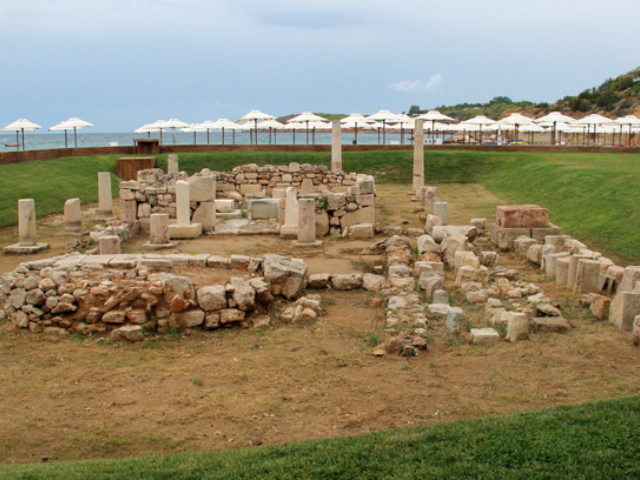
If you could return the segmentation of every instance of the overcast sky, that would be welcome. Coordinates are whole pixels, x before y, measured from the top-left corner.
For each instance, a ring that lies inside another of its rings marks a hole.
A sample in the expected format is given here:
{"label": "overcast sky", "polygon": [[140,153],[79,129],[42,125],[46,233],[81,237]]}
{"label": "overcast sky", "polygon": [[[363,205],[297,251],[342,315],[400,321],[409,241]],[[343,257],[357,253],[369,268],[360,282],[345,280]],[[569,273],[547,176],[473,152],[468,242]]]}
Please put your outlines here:
{"label": "overcast sky", "polygon": [[22,116],[47,128],[74,115],[95,124],[94,132],[125,132],[158,119],[178,118],[189,123],[226,117],[234,121],[253,108],[278,116],[304,111],[369,114],[384,108],[396,112],[407,111],[413,103],[425,108],[462,102],[483,102],[501,94],[517,100],[553,102],[567,94],[574,94],[639,66],[640,4],[639,0],[436,0],[0,0],[0,127]]}

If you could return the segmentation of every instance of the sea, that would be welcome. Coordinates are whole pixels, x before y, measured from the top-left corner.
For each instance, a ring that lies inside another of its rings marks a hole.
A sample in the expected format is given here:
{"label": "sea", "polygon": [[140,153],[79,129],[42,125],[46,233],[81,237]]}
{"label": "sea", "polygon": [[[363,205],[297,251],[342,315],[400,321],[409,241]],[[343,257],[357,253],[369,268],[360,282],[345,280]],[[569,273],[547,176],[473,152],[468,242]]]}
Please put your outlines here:
{"label": "sea", "polygon": [[[81,148],[115,146],[134,146],[134,139],[147,138],[147,134],[119,133],[82,133],[77,134],[77,146]],[[164,133],[162,143],[166,145],[172,144],[181,145],[205,144],[218,145],[222,144],[222,133],[218,131],[210,131],[207,139],[207,132],[190,133],[184,132],[176,132],[175,136],[169,131]],[[395,133],[358,132],[357,137],[357,145],[382,145],[384,136],[384,144],[411,144],[413,139],[410,133]],[[65,148],[65,135],[57,133],[25,133],[25,146],[27,150]],[[258,136],[258,145],[276,144],[285,145],[307,145],[307,136],[305,131],[298,131],[294,134],[290,132],[284,132],[272,133],[270,138],[269,132],[259,131]],[[251,143],[251,137],[249,131],[239,131],[235,133],[235,140],[233,133],[225,131],[224,138],[225,144],[247,145]],[[308,144],[327,145],[331,144],[332,134],[325,132],[316,132],[315,136],[310,130]],[[0,151],[16,151],[16,135],[1,133],[0,138]],[[350,145],[355,143],[355,133],[342,132],[342,145]],[[68,147],[75,147],[74,135],[71,131],[68,135]],[[19,149],[22,150],[22,135],[19,134]],[[151,138],[159,138],[158,133],[153,133]],[[437,136],[442,139],[442,134]]]}

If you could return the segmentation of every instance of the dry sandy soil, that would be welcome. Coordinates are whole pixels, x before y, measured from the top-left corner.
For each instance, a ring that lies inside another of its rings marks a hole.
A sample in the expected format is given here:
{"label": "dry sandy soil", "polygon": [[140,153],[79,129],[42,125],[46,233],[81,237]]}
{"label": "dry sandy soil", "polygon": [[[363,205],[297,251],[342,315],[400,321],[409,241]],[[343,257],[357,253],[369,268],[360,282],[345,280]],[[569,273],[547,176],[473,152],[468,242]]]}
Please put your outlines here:
{"label": "dry sandy soil", "polygon": [[[313,323],[287,325],[275,318],[269,327],[258,329],[230,329],[211,333],[189,332],[161,335],[131,346],[98,338],[42,336],[16,330],[7,322],[0,325],[0,462],[34,462],[47,455],[51,460],[117,457],[192,450],[236,448],[306,439],[356,435],[377,430],[450,421],[635,394],[639,391],[640,350],[631,346],[630,336],[605,322],[598,321],[579,307],[576,299],[546,280],[533,266],[508,255],[501,255],[501,265],[520,269],[522,279],[536,282],[554,300],[560,303],[573,328],[568,335],[533,334],[530,341],[513,344],[504,342],[488,347],[470,346],[468,334],[452,335],[439,323],[429,325],[429,350],[410,360],[397,356],[374,357],[370,352],[382,338],[384,310],[367,305],[374,295],[360,292],[321,292],[326,314]],[[248,237],[207,237],[178,245],[179,252],[229,254],[294,253],[307,261],[310,273],[363,272],[383,259],[357,254],[369,242],[327,241],[321,251],[291,251],[289,244],[271,236]],[[460,225],[477,216],[491,217],[500,200],[479,185],[442,185],[441,196],[448,201],[451,221]],[[384,224],[420,227],[404,186],[379,185],[379,216]],[[52,235],[63,228],[58,217],[40,219],[39,239],[53,244],[44,257],[65,252],[67,240]],[[454,295],[452,301],[464,307],[472,326],[486,326],[481,307],[465,304],[463,297]],[[201,269],[191,272],[199,285],[232,273]],[[11,270],[25,258],[1,256],[0,272]],[[0,244],[7,245],[16,241],[16,229],[0,230]],[[126,243],[124,251],[137,252],[143,241]],[[453,275],[447,274],[447,289],[453,293]],[[489,248],[488,242],[480,239],[480,247]]]}

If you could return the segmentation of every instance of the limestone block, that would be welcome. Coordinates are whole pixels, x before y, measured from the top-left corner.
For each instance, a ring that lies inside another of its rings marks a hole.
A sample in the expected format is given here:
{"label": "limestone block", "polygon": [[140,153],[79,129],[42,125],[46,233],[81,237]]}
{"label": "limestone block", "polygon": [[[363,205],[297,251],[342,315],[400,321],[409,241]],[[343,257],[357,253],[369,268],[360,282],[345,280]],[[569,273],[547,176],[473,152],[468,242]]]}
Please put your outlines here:
{"label": "limestone block", "polygon": [[442,226],[442,222],[440,218],[438,216],[431,214],[427,214],[427,216],[425,224],[425,230],[430,236],[432,233],[432,231],[435,226]]}
{"label": "limestone block", "polygon": [[543,317],[539,318],[535,318],[534,321],[535,330],[538,332],[559,333],[563,334],[567,333],[570,328],[570,326],[566,319],[559,317]]}
{"label": "limestone block", "polygon": [[265,280],[271,284],[271,293],[275,295],[282,295],[289,299],[296,298],[301,295],[304,287],[304,281],[308,268],[303,260],[294,258],[289,259],[280,255],[265,255],[263,263],[263,271]]}
{"label": "limestone block", "polygon": [[255,194],[262,193],[263,191],[263,186],[259,184],[241,184],[240,187],[240,192],[242,195]]}
{"label": "limestone block", "polygon": [[280,207],[280,201],[277,199],[257,199],[248,201],[248,208],[251,220],[268,219],[278,219],[278,211]]}
{"label": "limestone block", "polygon": [[629,292],[619,292],[610,304],[609,321],[619,326],[622,331],[632,331],[633,327],[633,323],[636,316],[640,315],[640,294]]}
{"label": "limestone block", "polygon": [[581,259],[590,259],[593,257],[589,256],[577,255],[572,255],[569,259],[569,266],[567,280],[567,287],[573,291],[575,287],[576,276],[578,268],[578,264]]}
{"label": "limestone block", "polygon": [[443,226],[448,226],[448,206],[447,202],[434,202],[433,207],[433,213],[440,218]]}
{"label": "limestone block", "polygon": [[100,255],[115,255],[120,254],[120,237],[116,235],[102,235],[99,240],[99,245]]}
{"label": "limestone block", "polygon": [[535,245],[530,246],[528,250],[527,251],[527,260],[528,260],[533,263],[540,265],[542,261],[542,245],[535,244]]}
{"label": "limestone block", "polygon": [[570,237],[567,235],[546,235],[544,238],[544,244],[553,245],[558,253],[563,252],[564,247],[565,243]]}
{"label": "limestone block", "polygon": [[317,274],[309,275],[308,280],[308,284],[309,288],[318,289],[323,289],[328,287],[331,279],[331,274],[322,273],[324,274]]}
{"label": "limestone block", "polygon": [[124,222],[128,223],[132,223],[137,220],[138,212],[137,202],[134,200],[120,200],[120,219]]}
{"label": "limestone block", "polygon": [[441,245],[441,250],[443,257],[445,265],[446,264],[451,268],[455,268],[455,258],[456,252],[460,250],[464,251],[468,251],[468,239],[464,236],[457,234],[445,237],[445,238]]}
{"label": "limestone block", "polygon": [[73,199],[69,199],[65,202],[64,207],[64,212],[65,232],[70,233],[82,233],[82,222],[81,224],[82,216],[81,207],[79,198],[75,198]]}
{"label": "limestone block", "polygon": [[334,274],[331,278],[331,286],[336,290],[352,290],[361,288],[363,284],[363,279],[362,275],[358,274]]}
{"label": "limestone block", "polygon": [[556,279],[556,271],[557,259],[567,257],[570,255],[566,252],[562,252],[558,253],[551,254],[546,257],[545,264],[545,273],[548,279]]}
{"label": "limestone block", "polygon": [[365,223],[354,225],[349,227],[347,234],[350,238],[363,240],[370,239],[374,239],[374,229],[373,225]]}
{"label": "limestone block", "polygon": [[518,258],[525,259],[527,258],[527,253],[530,247],[537,244],[537,241],[527,236],[523,235],[515,239],[514,244],[515,253]]}
{"label": "limestone block", "polygon": [[423,204],[425,211],[425,213],[430,214],[434,214],[434,203],[440,201],[439,191],[437,187],[426,187],[424,191]]}
{"label": "limestone block", "polygon": [[464,314],[463,310],[459,307],[449,307],[448,311],[446,315],[446,319],[445,324],[451,332],[461,332],[464,328]]}
{"label": "limestone block", "polygon": [[456,277],[455,284],[458,288],[464,283],[472,281],[476,272],[476,269],[470,266],[463,266],[459,268]]}
{"label": "limestone block", "polygon": [[330,223],[329,216],[327,211],[319,211],[321,212],[315,211],[315,221],[316,237],[322,237],[328,235],[330,231]]}
{"label": "limestone block", "polygon": [[634,290],[636,282],[640,281],[640,266],[629,266],[624,269],[622,280],[619,284],[617,288],[617,292],[630,292]]}
{"label": "limestone block", "polygon": [[206,286],[199,289],[196,294],[198,305],[206,312],[221,310],[227,307],[227,300],[224,286],[220,285],[214,285],[212,286]]}
{"label": "limestone block", "polygon": [[426,271],[421,274],[418,281],[419,287],[425,291],[427,299],[430,300],[436,290],[440,290],[443,288],[444,278],[444,274],[440,272],[430,271]]}
{"label": "limestone block", "polygon": [[210,232],[214,231],[215,227],[216,217],[216,205],[214,201],[208,202],[202,202],[194,212],[192,218],[192,223],[198,223],[202,224],[202,230],[205,232]]}
{"label": "limestone block", "polygon": [[482,328],[478,329],[470,329],[471,339],[474,345],[487,345],[495,343],[500,340],[500,335],[495,329],[491,328]]}
{"label": "limestone block", "polygon": [[215,199],[216,212],[221,213],[234,213],[235,209],[235,201],[233,200],[219,199]]}
{"label": "limestone block", "polygon": [[439,253],[439,246],[430,235],[422,235],[417,238],[417,248],[419,254],[428,253]]}
{"label": "limestone block", "polygon": [[528,328],[529,328],[527,315],[523,313],[510,312],[508,313],[507,330],[507,334],[505,338],[511,342],[516,342],[528,339],[529,337]]}
{"label": "limestone block", "polygon": [[480,265],[478,257],[472,252],[458,251],[457,250],[455,258],[455,268],[456,274],[460,267],[467,266],[471,267],[477,269]]}
{"label": "limestone block", "polygon": [[558,236],[562,234],[561,228],[557,227],[550,223],[548,227],[544,227],[534,228],[530,229],[531,237],[539,242],[543,243],[546,236]]}
{"label": "limestone block", "polygon": [[377,292],[381,290],[385,279],[382,275],[376,275],[367,273],[363,275],[363,286],[364,290],[371,292]]}
{"label": "limestone block", "polygon": [[574,289],[574,294],[579,295],[585,293],[596,293],[600,291],[598,287],[598,282],[600,271],[600,261],[585,259],[579,259],[578,264]]}
{"label": "limestone block", "polygon": [[514,243],[517,238],[523,236],[530,237],[530,229],[526,228],[504,228],[494,224],[492,227],[492,238],[497,247],[504,251],[508,251],[514,248]]}
{"label": "limestone block", "polygon": [[474,218],[470,220],[470,225],[475,226],[478,232],[479,233],[484,232],[486,229],[486,218]]}
{"label": "limestone block", "polygon": [[151,213],[151,205],[150,205],[146,203],[140,203],[139,205],[138,203],[137,213],[137,217],[140,218],[145,218],[150,217]]}
{"label": "limestone block", "polygon": [[439,289],[434,291],[433,296],[433,304],[442,304],[449,305],[449,295],[445,290]]}
{"label": "limestone block", "polygon": [[348,213],[340,218],[340,222],[341,226],[343,232],[347,231],[350,226],[362,223],[367,223],[373,225],[376,223],[375,211],[375,207],[365,207],[349,213]]}
{"label": "limestone block", "polygon": [[570,259],[570,257],[561,257],[557,258],[556,263],[556,284],[562,286],[566,286],[568,281],[568,274]]}
{"label": "limestone block", "polygon": [[420,278],[421,274],[426,271],[433,271],[433,269],[429,262],[421,261],[417,261],[414,265],[414,275],[416,278]]}

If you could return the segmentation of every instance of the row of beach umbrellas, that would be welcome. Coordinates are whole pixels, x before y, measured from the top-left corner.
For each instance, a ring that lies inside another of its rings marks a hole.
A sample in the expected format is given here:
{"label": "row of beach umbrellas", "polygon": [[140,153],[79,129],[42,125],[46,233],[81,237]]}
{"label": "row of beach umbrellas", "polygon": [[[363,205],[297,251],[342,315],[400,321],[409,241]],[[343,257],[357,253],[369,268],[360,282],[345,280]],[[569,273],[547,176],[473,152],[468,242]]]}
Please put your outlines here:
{"label": "row of beach umbrellas", "polygon": [[[556,133],[561,132],[567,134],[586,134],[587,138],[598,133],[613,134],[619,133],[621,139],[623,126],[628,126],[629,139],[633,133],[640,131],[640,119],[633,115],[612,119],[596,114],[590,115],[578,120],[557,111],[535,119],[516,113],[497,121],[482,115],[457,123],[455,119],[435,110],[431,110],[417,117],[411,117],[405,114],[395,114],[388,110],[380,110],[374,114],[367,116],[358,113],[354,113],[340,120],[343,129],[354,129],[356,144],[358,131],[373,130],[382,131],[382,143],[386,144],[386,131],[400,131],[403,141],[405,131],[414,131],[417,118],[427,123],[423,128],[432,134],[439,132],[462,132],[463,136],[477,131],[481,138],[484,132],[497,132],[500,137],[502,130],[515,130],[515,138],[521,132],[529,134],[551,132],[551,142],[555,145]],[[173,143],[176,144],[176,130],[194,133],[194,143],[198,132],[207,132],[207,143],[209,143],[211,130],[222,130],[222,144],[225,142],[225,130],[233,132],[233,143],[238,130],[248,130],[251,135],[251,143],[257,144],[258,131],[269,131],[269,138],[271,143],[271,134],[280,131],[292,131],[294,144],[296,131],[306,130],[306,143],[309,144],[309,132],[327,130],[331,129],[331,123],[325,118],[311,112],[304,112],[291,118],[284,123],[276,121],[274,116],[254,109],[236,122],[223,118],[216,120],[189,124],[174,118],[167,121],[159,120],[136,129],[133,133],[146,133],[159,132],[161,144],[164,130],[171,130],[173,135]],[[52,131],[65,130],[65,147],[68,147],[68,130],[74,130],[75,145],[77,148],[77,130],[94,125],[75,117],[48,128]],[[16,132],[16,142],[19,149],[19,136],[22,132],[22,148],[25,149],[24,134],[42,127],[25,119],[19,119],[0,130]]]}
{"label": "row of beach umbrellas", "polygon": [[[19,136],[22,132],[22,148],[25,149],[25,142],[24,136],[25,132],[33,131],[42,128],[41,126],[29,121],[26,119],[18,119],[0,130],[0,131],[13,132],[15,131],[16,135],[16,146],[19,150]],[[92,124],[76,117],[75,116],[48,129],[51,131],[57,131],[64,130],[65,134],[65,148],[68,148],[68,130],[74,130],[75,145],[77,148],[77,130],[80,129],[93,126]]]}

